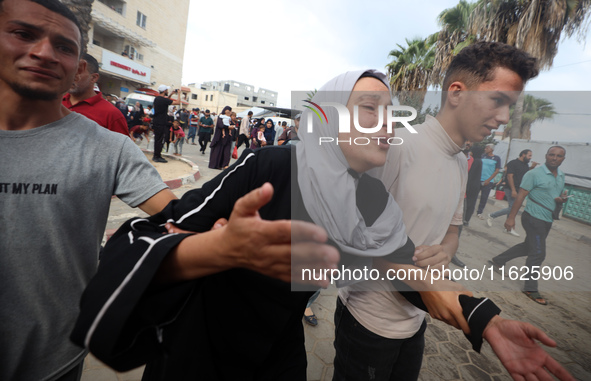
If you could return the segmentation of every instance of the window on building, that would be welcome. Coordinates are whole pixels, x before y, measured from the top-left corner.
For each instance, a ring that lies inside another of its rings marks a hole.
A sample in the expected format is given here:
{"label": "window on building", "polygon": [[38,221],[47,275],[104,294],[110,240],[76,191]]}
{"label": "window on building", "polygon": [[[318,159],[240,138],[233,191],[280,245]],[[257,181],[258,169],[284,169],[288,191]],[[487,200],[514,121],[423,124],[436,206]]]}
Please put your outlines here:
{"label": "window on building", "polygon": [[213,95],[214,94],[210,95],[210,101],[213,101]]}
{"label": "window on building", "polygon": [[229,92],[230,86],[230,84],[224,84],[224,90],[222,91],[226,92]]}
{"label": "window on building", "polygon": [[197,100],[197,94],[191,94],[192,101],[193,100]]}
{"label": "window on building", "polygon": [[125,15],[125,1],[121,0],[99,0],[99,2],[103,3],[114,11],[122,15]]}
{"label": "window on building", "polygon": [[250,86],[246,86],[246,90],[249,91],[251,90],[251,87]]}
{"label": "window on building", "polygon": [[253,102],[256,102],[257,101],[257,97],[255,96],[253,96]]}
{"label": "window on building", "polygon": [[143,62],[144,58],[143,54],[137,53],[136,51],[137,56],[137,60]]}
{"label": "window on building", "polygon": [[139,10],[137,13],[136,25],[137,25],[145,29],[146,28],[146,24],[147,16],[142,13]]}
{"label": "window on building", "polygon": [[208,101],[209,95],[206,95],[205,97],[205,101]]}
{"label": "window on building", "polygon": [[265,101],[263,100],[261,100],[261,104],[265,104]]}
{"label": "window on building", "polygon": [[234,83],[235,88],[236,87],[240,87],[240,84],[238,83]]}
{"label": "window on building", "polygon": [[274,106],[274,103],[270,103],[270,106]]}
{"label": "window on building", "polygon": [[248,101],[249,99],[249,97],[244,97],[244,100]]}
{"label": "window on building", "polygon": [[261,93],[265,94],[265,90],[261,90]]}
{"label": "window on building", "polygon": [[275,97],[275,94],[271,94],[272,97]]}

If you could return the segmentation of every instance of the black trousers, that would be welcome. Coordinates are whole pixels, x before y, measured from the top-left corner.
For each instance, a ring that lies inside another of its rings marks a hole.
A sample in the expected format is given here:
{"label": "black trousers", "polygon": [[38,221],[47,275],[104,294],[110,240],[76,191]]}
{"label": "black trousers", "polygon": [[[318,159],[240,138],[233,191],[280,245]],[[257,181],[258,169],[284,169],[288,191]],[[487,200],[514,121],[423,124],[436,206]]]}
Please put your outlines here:
{"label": "black trousers", "polygon": [[211,132],[199,132],[199,139],[198,141],[201,148],[200,149],[201,152],[205,152],[207,145],[210,141],[211,137]]}
{"label": "black trousers", "polygon": [[393,381],[397,380],[412,381],[418,379],[423,357],[424,345],[424,333],[426,329],[426,321],[423,322],[418,332],[408,339],[391,339],[380,336],[363,327],[351,314],[338,297],[334,318],[336,335],[334,344],[336,352],[334,363],[334,372],[333,381],[348,381],[352,380],[359,381]]}
{"label": "black trousers", "polygon": [[161,157],[161,154],[164,142],[167,135],[168,129],[166,124],[162,125],[160,125],[154,124],[154,158],[158,158]]}
{"label": "black trousers", "polygon": [[[541,266],[546,256],[546,239],[553,223],[535,218],[525,211],[522,214],[522,225],[526,233],[525,241],[512,247],[501,254],[493,258],[494,262],[501,266],[507,262],[519,257],[527,256],[526,265],[530,270],[527,281],[525,279],[524,291],[538,292],[538,281],[533,279],[531,272],[533,266]],[[542,272],[537,267],[537,271]]]}
{"label": "black trousers", "polygon": [[244,143],[248,149],[249,145],[249,137],[244,134],[240,134],[238,137],[237,143],[237,147],[240,148],[240,146]]}
{"label": "black trousers", "polygon": [[470,220],[474,212],[478,196],[480,190],[481,189],[477,188],[475,189],[471,189],[467,190],[466,195],[465,203],[464,218],[464,222],[468,223]]}

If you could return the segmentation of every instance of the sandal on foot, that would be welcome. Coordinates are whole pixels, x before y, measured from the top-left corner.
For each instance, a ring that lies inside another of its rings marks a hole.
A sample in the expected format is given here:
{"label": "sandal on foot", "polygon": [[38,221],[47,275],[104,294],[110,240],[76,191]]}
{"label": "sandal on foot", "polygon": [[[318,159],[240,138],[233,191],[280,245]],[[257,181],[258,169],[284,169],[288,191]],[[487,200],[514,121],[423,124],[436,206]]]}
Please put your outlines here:
{"label": "sandal on foot", "polygon": [[524,294],[532,300],[539,304],[543,305],[547,305],[548,303],[541,295],[539,292],[535,292],[523,291]]}
{"label": "sandal on foot", "polygon": [[308,324],[312,326],[317,326],[318,322],[317,323],[317,318],[315,314],[311,314],[313,315],[304,315],[304,321]]}

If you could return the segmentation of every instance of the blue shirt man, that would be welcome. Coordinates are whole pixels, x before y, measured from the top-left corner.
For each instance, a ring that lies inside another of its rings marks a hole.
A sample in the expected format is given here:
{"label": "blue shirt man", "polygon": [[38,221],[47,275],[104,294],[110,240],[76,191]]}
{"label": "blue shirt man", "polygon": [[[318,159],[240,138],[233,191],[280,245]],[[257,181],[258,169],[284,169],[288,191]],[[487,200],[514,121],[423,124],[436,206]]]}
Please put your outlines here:
{"label": "blue shirt man", "polygon": [[487,144],[485,148],[485,152],[482,158],[481,187],[481,196],[477,211],[477,214],[480,219],[484,219],[483,212],[491,190],[495,184],[492,181],[499,172],[501,167],[501,160],[499,156],[493,154],[494,144]]}
{"label": "blue shirt man", "polygon": [[552,211],[557,205],[566,201],[566,195],[564,191],[565,178],[563,172],[557,168],[564,162],[566,150],[560,146],[553,146],[547,151],[545,164],[526,173],[522,181],[520,190],[505,224],[506,230],[512,230],[515,225],[515,218],[525,198],[528,197],[527,205],[522,215],[522,224],[526,234],[525,241],[511,248],[491,260],[495,266],[502,266],[509,261],[518,257],[527,256],[526,265],[529,269],[530,276],[525,282],[523,291],[529,298],[542,305],[546,305],[547,301],[538,293],[538,281],[531,278],[535,276],[546,257],[546,238],[552,225]]}

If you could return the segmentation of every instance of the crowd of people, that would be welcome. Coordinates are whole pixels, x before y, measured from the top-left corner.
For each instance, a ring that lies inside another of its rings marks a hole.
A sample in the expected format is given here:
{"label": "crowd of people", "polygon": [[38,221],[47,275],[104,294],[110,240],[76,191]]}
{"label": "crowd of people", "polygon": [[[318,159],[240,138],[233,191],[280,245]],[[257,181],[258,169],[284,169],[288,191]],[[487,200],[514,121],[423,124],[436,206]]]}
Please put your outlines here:
{"label": "crowd of people", "polygon": [[[213,131],[209,164],[221,169],[228,166],[234,143],[253,146],[214,179],[176,199],[129,136],[146,136],[145,114],[137,104],[131,112],[132,127],[118,134],[82,112],[96,104],[123,114],[88,86],[99,78],[91,56],[82,55],[82,33],[75,15],[58,0],[0,0],[0,159],[7,188],[0,193],[0,280],[1,319],[0,380],[79,380],[88,351],[116,370],[127,370],[146,363],[143,380],[306,380],[306,361],[302,317],[315,292],[330,281],[302,278],[302,269],[330,270],[342,265],[350,269],[410,270],[427,275],[403,281],[366,280],[340,283],[335,316],[334,380],[418,380],[423,355],[426,313],[462,331],[477,352],[485,339],[515,380],[575,379],[536,342],[555,347],[556,343],[534,325],[501,317],[499,308],[488,298],[478,298],[458,283],[430,278],[425,268],[447,266],[457,249],[469,174],[467,157],[461,152],[467,141],[479,142],[508,120],[509,110],[528,80],[538,75],[537,61],[519,49],[500,43],[479,42],[466,47],[452,60],[444,81],[440,113],[416,127],[418,134],[397,131],[406,144],[391,148],[384,138],[371,145],[318,145],[319,137],[332,136],[344,141],[374,136],[356,129],[341,131],[336,108],[327,108],[326,124],[304,111],[300,120],[313,123],[305,129],[276,127],[273,120],[239,120],[228,106],[214,123],[210,115],[184,111],[170,121],[174,92],[162,84],[153,105],[154,161],[165,162],[161,155],[167,137],[181,155],[186,126],[189,139],[207,142]],[[516,171],[511,174],[516,196],[504,226],[510,232],[515,226],[515,217],[526,196],[529,201],[521,219],[527,235],[525,242],[492,259],[499,266],[519,256],[527,256],[527,266],[535,266],[545,259],[545,238],[552,223],[552,210],[563,201],[564,174],[558,169],[565,157],[565,149],[555,145],[546,153],[546,163],[526,173],[515,189]],[[312,100],[342,105],[352,115],[359,108],[358,122],[364,129],[375,126],[392,99],[387,77],[377,70],[359,70],[338,75],[321,87]],[[98,265],[98,253],[113,193],[150,216],[126,221],[108,242]],[[536,282],[526,281],[524,292],[541,304]],[[481,189],[491,188],[491,174],[480,171]],[[392,136],[384,124],[378,136]]]}

